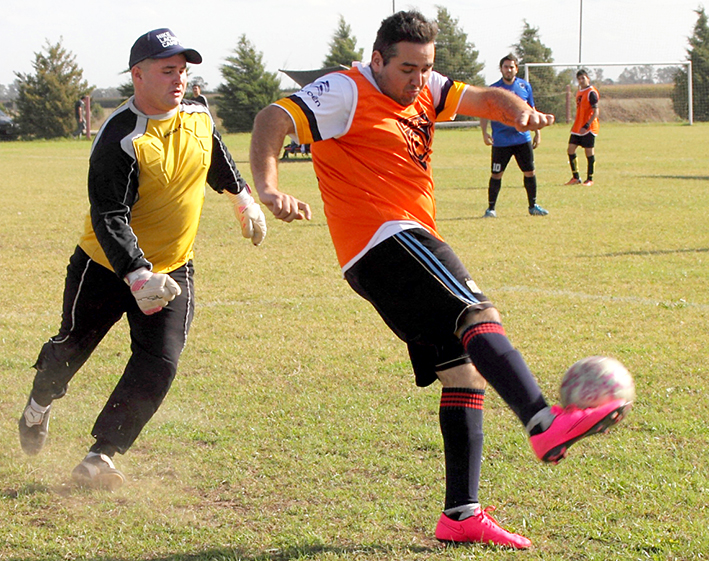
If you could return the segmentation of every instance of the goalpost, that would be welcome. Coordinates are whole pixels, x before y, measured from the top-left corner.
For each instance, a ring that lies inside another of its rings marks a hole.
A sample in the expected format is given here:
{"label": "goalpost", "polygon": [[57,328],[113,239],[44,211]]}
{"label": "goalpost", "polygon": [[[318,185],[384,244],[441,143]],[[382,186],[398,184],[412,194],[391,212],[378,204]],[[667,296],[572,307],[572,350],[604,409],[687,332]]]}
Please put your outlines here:
{"label": "goalpost", "polygon": [[[565,98],[567,120],[569,114],[573,115],[573,108],[568,106],[573,102],[572,88],[577,70],[582,68],[588,71],[592,83],[601,93],[602,99],[614,99],[618,105],[621,101],[630,102],[634,95],[644,99],[651,111],[660,106],[666,114],[673,109],[678,118],[693,124],[692,61],[672,61],[674,62],[624,63],[528,63],[524,64],[524,78],[532,84],[538,107],[537,92],[550,97],[558,96],[555,106],[559,106],[561,98]],[[684,91],[674,92],[674,76],[680,71],[686,73],[686,100]],[[549,85],[540,84],[551,79],[559,84],[564,83],[567,91],[563,92],[556,86],[556,91],[549,91]],[[547,70],[543,78],[537,77],[536,84],[533,68],[549,68],[555,72],[552,77]],[[656,99],[653,107],[650,98]],[[677,96],[681,96],[681,101],[677,101]]]}

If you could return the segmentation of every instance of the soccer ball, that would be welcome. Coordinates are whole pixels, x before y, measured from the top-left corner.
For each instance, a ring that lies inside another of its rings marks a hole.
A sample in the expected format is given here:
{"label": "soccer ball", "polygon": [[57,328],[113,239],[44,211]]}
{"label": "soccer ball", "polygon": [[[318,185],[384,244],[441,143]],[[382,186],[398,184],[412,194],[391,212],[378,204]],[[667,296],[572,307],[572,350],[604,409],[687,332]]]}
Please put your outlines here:
{"label": "soccer ball", "polygon": [[616,399],[624,399],[629,402],[633,402],[635,398],[635,385],[632,377],[624,366],[618,361],[610,357],[598,356],[592,356],[580,360],[571,366],[562,379],[560,390],[561,403],[563,407],[573,404],[579,408],[597,407]]}

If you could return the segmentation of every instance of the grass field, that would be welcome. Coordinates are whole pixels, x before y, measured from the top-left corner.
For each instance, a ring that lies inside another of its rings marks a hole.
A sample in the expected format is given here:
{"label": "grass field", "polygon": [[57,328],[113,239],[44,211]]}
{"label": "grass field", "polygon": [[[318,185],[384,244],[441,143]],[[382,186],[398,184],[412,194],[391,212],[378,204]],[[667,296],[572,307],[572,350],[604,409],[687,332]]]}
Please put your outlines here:
{"label": "grass field", "polygon": [[[313,221],[288,225],[269,220],[268,240],[258,249],[243,240],[226,200],[208,190],[197,247],[197,312],[178,376],[165,402],[129,453],[115,460],[130,482],[114,494],[75,488],[68,475],[91,443],[89,432],[129,354],[126,325],[119,324],[75,378],[66,397],[55,403],[48,442],[40,456],[24,457],[17,439],[17,419],[25,403],[39,346],[58,329],[65,266],[78,237],[86,207],[87,141],[0,143],[4,179],[0,195],[0,256],[4,278],[0,299],[0,440],[0,559],[11,560],[173,561],[398,560],[524,559],[529,560],[684,560],[709,558],[709,427],[708,291],[709,125],[604,125],[598,143],[595,187],[562,187],[570,175],[565,155],[568,127],[562,124],[545,131],[537,156],[539,203],[550,211],[548,218],[528,217],[520,173],[512,163],[504,178],[496,220],[480,219],[486,206],[489,154],[477,130],[438,130],[435,156],[440,230],[502,313],[510,340],[521,350],[552,401],[562,374],[576,359],[597,353],[620,359],[636,377],[638,400],[627,420],[608,434],[579,443],[559,466],[545,466],[534,458],[520,424],[491,389],[486,400],[486,447],[480,498],[502,524],[531,538],[535,548],[516,553],[477,546],[443,549],[433,537],[444,491],[442,443],[438,426],[439,388],[416,389],[403,346],[339,276],[310,161],[293,161],[281,165],[282,186],[314,207]],[[241,169],[248,175],[248,134],[225,137]]]}

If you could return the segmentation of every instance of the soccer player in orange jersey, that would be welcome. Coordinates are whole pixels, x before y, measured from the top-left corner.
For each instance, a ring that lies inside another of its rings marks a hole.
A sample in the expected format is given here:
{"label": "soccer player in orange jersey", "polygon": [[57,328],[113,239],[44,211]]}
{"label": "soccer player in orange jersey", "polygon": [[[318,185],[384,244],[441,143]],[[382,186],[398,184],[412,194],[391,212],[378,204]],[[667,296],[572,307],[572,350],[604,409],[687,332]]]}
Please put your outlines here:
{"label": "soccer player in orange jersey", "polygon": [[277,218],[288,222],[312,217],[309,205],[279,190],[277,167],[281,148],[287,134],[299,143],[312,144],[312,156],[331,236],[346,281],[360,295],[370,302],[393,332],[407,344],[417,385],[426,386],[440,380],[442,391],[439,413],[445,453],[446,483],[445,505],[434,534],[443,542],[492,544],[519,549],[530,548],[531,540],[502,528],[478,502],[483,440],[483,407],[486,383],[490,383],[512,409],[528,432],[533,450],[542,461],[555,462],[563,458],[568,447],[581,438],[605,430],[621,417],[628,404],[621,400],[600,408],[582,410],[548,405],[531,371],[505,334],[499,313],[478,287],[467,270],[437,230],[431,156],[436,121],[451,120],[458,113],[498,121],[522,131],[534,131],[553,123],[553,116],[540,113],[517,96],[501,88],[481,88],[454,81],[433,70],[437,26],[415,11],[399,12],[382,21],[369,63],[327,75],[261,111],[254,122],[250,158],[255,187],[261,200]]}
{"label": "soccer player in orange jersey", "polygon": [[576,96],[576,104],[577,108],[575,121],[572,127],[567,151],[573,176],[565,185],[572,185],[581,183],[577,160],[576,151],[579,146],[584,148],[587,160],[587,175],[583,185],[592,187],[595,164],[595,139],[599,131],[599,94],[596,88],[591,85],[589,75],[583,68],[577,72],[578,89]]}

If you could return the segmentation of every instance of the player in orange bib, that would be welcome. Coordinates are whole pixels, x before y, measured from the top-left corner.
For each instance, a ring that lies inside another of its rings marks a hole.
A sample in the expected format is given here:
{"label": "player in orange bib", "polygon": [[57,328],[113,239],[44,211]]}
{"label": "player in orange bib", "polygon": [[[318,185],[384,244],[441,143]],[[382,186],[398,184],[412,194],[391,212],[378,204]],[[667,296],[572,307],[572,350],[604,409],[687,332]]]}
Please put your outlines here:
{"label": "player in orange bib", "polygon": [[592,186],[595,163],[595,139],[599,131],[599,94],[596,88],[590,84],[590,79],[586,70],[580,69],[577,73],[578,89],[576,96],[576,104],[577,108],[575,121],[572,127],[567,151],[573,176],[565,185],[573,185],[581,183],[578,166],[576,151],[579,146],[584,147],[587,160],[587,176],[582,185]]}
{"label": "player in orange bib", "polygon": [[492,544],[519,549],[531,547],[530,539],[503,529],[477,501],[483,445],[483,406],[487,381],[502,397],[525,426],[535,452],[542,461],[557,462],[570,445],[617,422],[627,404],[620,401],[595,409],[549,407],[523,358],[506,337],[499,313],[437,230],[431,155],[436,121],[451,120],[458,113],[498,121],[522,131],[534,131],[553,123],[553,116],[540,113],[517,96],[501,88],[481,88],[454,81],[433,70],[437,26],[415,11],[398,12],[381,22],[370,62],[323,77],[261,111],[254,122],[250,158],[255,187],[261,200],[277,218],[288,222],[312,217],[308,204],[278,190],[278,165],[281,146],[288,134],[301,144],[312,144],[313,161],[333,242],[345,279],[357,293],[370,302],[393,332],[407,344],[417,385],[426,386],[440,380],[442,391],[439,413],[445,452],[446,482],[445,504],[434,534],[443,542]]}

